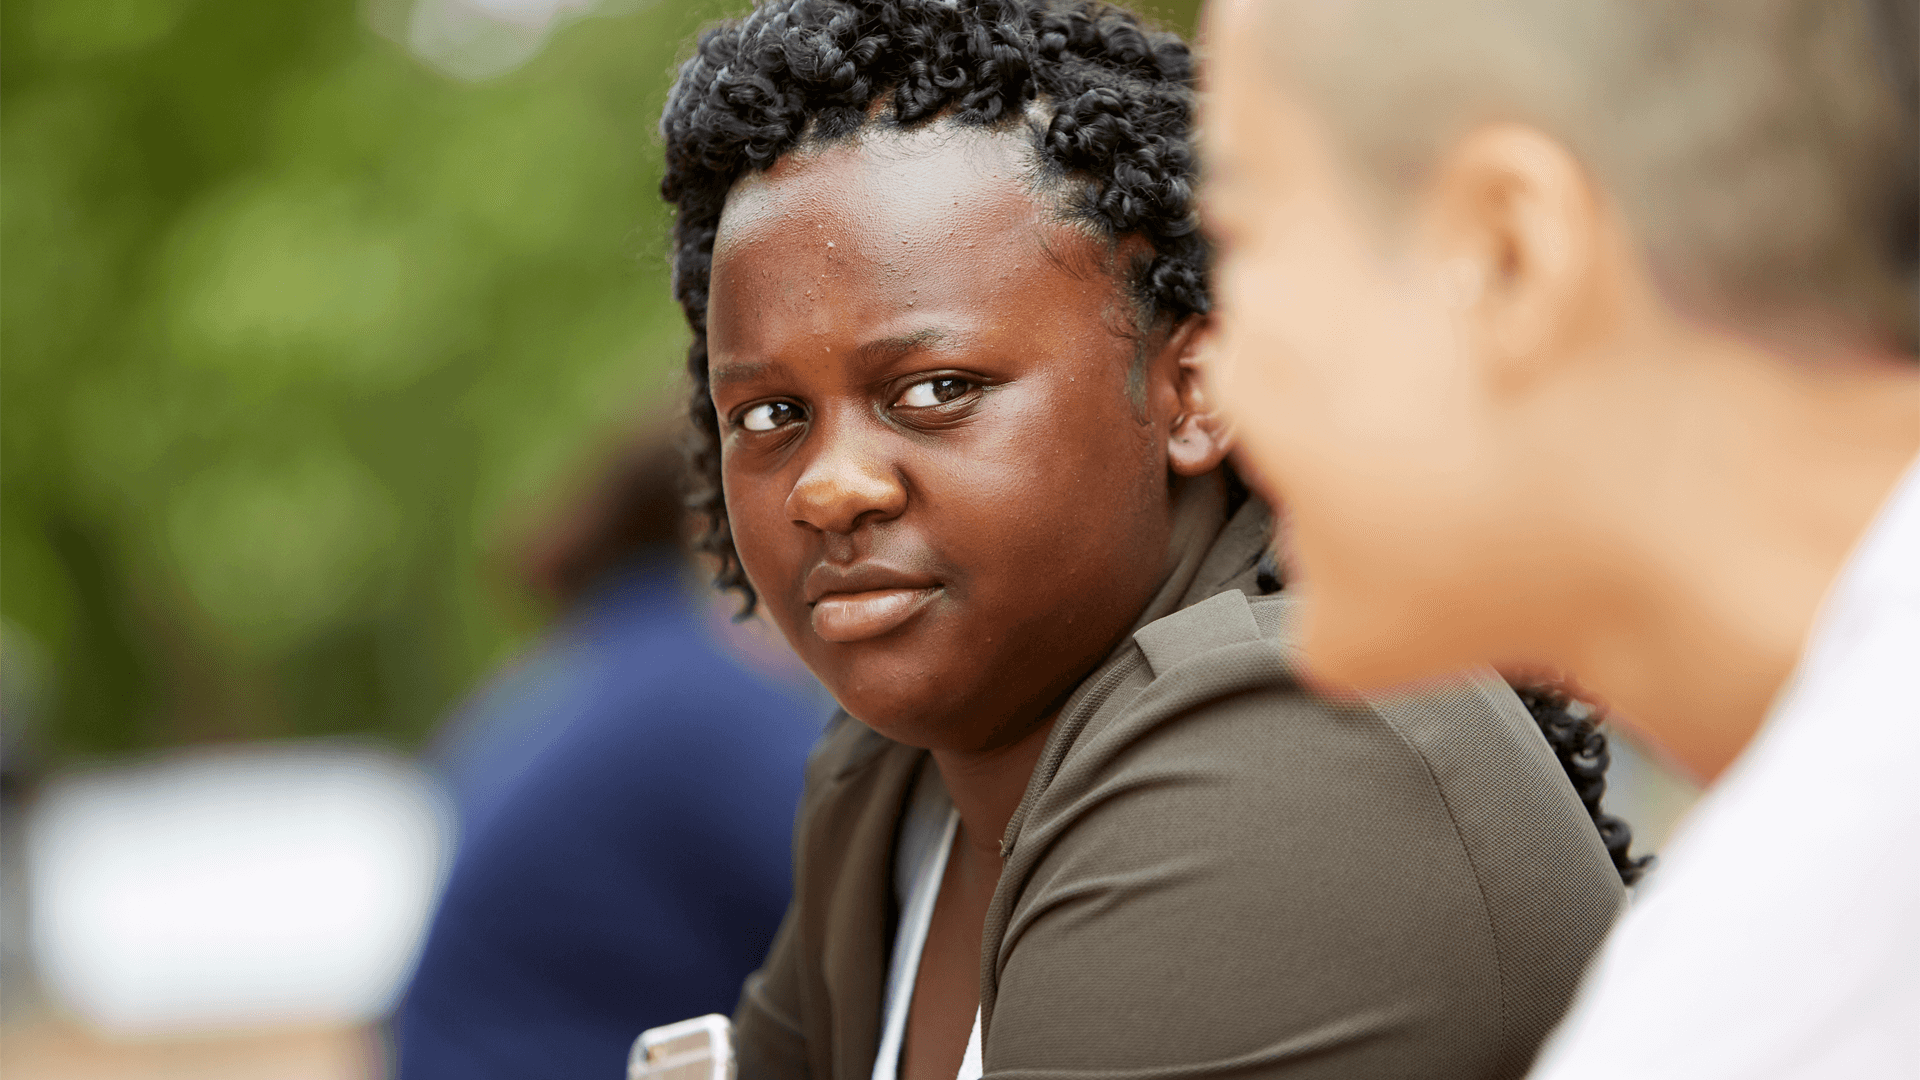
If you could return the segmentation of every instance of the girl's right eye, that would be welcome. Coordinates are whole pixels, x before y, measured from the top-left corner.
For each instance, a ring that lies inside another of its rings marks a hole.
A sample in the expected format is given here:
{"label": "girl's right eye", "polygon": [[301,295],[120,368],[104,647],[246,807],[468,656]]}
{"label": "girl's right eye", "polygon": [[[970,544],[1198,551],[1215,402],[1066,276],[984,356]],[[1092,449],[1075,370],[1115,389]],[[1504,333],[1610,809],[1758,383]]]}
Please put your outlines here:
{"label": "girl's right eye", "polygon": [[770,431],[793,422],[799,419],[799,409],[790,402],[769,402],[751,407],[740,418],[739,425],[746,430],[758,432]]}

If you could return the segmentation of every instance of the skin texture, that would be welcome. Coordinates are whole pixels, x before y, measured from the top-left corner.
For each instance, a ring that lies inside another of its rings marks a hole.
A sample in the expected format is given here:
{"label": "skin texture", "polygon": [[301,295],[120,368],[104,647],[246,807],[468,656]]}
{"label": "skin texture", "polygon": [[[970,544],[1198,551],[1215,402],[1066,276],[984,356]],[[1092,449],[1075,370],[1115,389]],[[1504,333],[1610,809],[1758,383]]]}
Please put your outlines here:
{"label": "skin texture", "polygon": [[[906,133],[879,132],[790,155],[731,191],[715,245],[709,324],[710,374],[722,430],[725,497],[739,556],[774,623],[849,713],[896,741],[930,749],[962,819],[920,971],[903,1060],[907,1078],[956,1072],[977,1004],[981,924],[1001,867],[998,846],[1062,700],[1122,639],[1169,570],[1173,482],[1217,469],[1227,449],[1202,396],[1197,366],[1198,319],[1137,339],[1130,304],[1112,273],[1116,253],[1068,225],[1030,188],[1026,133],[961,129],[941,122]],[[1145,348],[1145,398],[1128,395],[1128,371]]]}
{"label": "skin texture", "polygon": [[1242,0],[1209,8],[1205,218],[1219,245],[1219,324],[1210,374],[1254,475],[1289,506],[1292,556],[1308,600],[1303,639],[1318,676],[1329,682],[1380,687],[1483,662],[1570,672],[1703,781],[1719,774],[1751,737],[1797,658],[1825,588],[1920,444],[1920,382],[1910,364],[1812,314],[1784,339],[1771,312],[1769,334],[1681,309],[1655,285],[1632,230],[1583,164],[1547,131],[1495,119],[1467,129],[1398,207],[1384,208],[1307,101],[1279,74],[1264,36],[1291,31],[1274,13]]}

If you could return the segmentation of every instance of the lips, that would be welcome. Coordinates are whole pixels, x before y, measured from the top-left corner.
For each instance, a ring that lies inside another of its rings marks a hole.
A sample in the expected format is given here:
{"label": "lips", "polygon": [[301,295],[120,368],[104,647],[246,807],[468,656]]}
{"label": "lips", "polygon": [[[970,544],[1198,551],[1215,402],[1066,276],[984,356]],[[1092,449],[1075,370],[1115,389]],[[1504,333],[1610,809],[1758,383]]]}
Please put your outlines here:
{"label": "lips", "polygon": [[902,626],[924,609],[941,591],[940,584],[926,576],[871,564],[839,567],[823,563],[807,575],[806,590],[814,632],[824,640],[841,644],[882,636]]}
{"label": "lips", "polygon": [[938,588],[876,590],[858,593],[830,593],[814,604],[811,619],[816,634],[826,641],[845,643],[876,637],[896,629],[917,614],[938,592]]}

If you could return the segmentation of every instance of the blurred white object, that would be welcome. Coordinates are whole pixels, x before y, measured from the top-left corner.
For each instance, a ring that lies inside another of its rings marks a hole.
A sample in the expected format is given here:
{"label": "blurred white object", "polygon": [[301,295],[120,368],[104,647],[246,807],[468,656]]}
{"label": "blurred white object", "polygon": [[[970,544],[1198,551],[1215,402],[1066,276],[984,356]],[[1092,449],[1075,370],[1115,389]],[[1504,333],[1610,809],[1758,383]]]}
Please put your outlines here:
{"label": "blurred white object", "polygon": [[555,31],[569,22],[595,14],[623,15],[648,5],[653,0],[411,0],[370,0],[367,14],[375,30],[408,48],[410,52],[445,74],[477,82],[509,73],[537,55]]}
{"label": "blurred white object", "polygon": [[353,1023],[387,1011],[411,967],[443,869],[451,818],[433,782],[403,758],[377,749],[334,743],[268,745],[184,755],[161,761],[72,775],[50,783],[29,821],[27,847],[34,958],[44,984],[64,1005],[101,1029],[131,1036],[298,1023]]}
{"label": "blurred white object", "polygon": [[646,1030],[634,1042],[629,1056],[627,1080],[735,1080],[736,1064],[732,1043],[732,1026],[729,1018],[718,1014],[710,1014]]}

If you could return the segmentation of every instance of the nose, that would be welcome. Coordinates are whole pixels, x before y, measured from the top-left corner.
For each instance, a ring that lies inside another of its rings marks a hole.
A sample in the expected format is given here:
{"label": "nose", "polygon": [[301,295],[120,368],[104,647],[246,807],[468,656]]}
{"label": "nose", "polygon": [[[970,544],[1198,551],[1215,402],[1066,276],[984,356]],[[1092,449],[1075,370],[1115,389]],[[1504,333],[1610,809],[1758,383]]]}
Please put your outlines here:
{"label": "nose", "polygon": [[871,441],[846,431],[841,424],[824,431],[818,431],[817,449],[790,491],[785,508],[791,520],[829,533],[850,534],[861,525],[891,519],[904,511],[908,494],[903,477]]}

